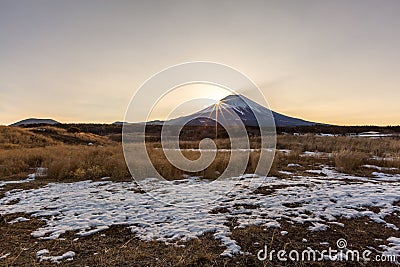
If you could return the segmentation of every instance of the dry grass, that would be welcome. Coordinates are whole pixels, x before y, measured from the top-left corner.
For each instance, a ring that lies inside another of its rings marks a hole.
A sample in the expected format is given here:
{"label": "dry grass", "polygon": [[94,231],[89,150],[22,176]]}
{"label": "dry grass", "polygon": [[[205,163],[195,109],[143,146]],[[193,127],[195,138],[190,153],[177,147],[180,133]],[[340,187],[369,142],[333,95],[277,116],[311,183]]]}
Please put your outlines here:
{"label": "dry grass", "polygon": [[[78,133],[69,133],[65,130],[48,127],[45,133],[32,132],[32,129],[22,129],[14,127],[0,127],[0,178],[5,179],[23,178],[36,167],[43,167],[48,168],[48,181],[75,181],[85,179],[99,179],[103,177],[110,177],[115,181],[131,179],[126,165],[122,150],[121,143],[112,141],[105,137],[92,134]],[[279,171],[294,171],[288,167],[288,163],[296,163],[302,166],[296,170],[298,174],[308,169],[318,169],[321,164],[334,166],[340,171],[348,173],[368,176],[372,171],[361,166],[367,164],[390,168],[400,168],[400,140],[390,139],[372,139],[337,137],[309,136],[277,136],[277,149],[291,149],[290,153],[277,152],[270,173],[275,176],[283,176]],[[168,179],[181,179],[184,174],[199,176],[211,179],[217,178],[226,169],[232,153],[224,151],[218,151],[214,162],[205,170],[193,173],[186,173],[174,167],[166,158],[159,142],[147,144],[149,157],[158,172]],[[254,173],[260,155],[260,151],[252,151],[249,159],[245,158],[239,160],[248,161],[246,173]],[[310,157],[302,157],[304,151],[316,151],[332,153],[332,158]],[[199,147],[199,141],[182,141],[179,146],[184,149]],[[182,152],[190,161],[199,158],[199,152],[187,150]],[[218,139],[217,148],[230,148],[231,144],[228,139]],[[260,144],[258,138],[254,137],[250,141],[251,148],[258,148]],[[380,160],[372,159],[373,156],[384,157],[393,157],[394,160]],[[139,164],[138,171],[146,175],[146,168],[141,169]],[[93,142],[95,146],[86,146],[89,141]]]}
{"label": "dry grass", "polygon": [[[360,168],[362,165],[367,164],[376,165],[381,167],[394,168],[400,168],[400,140],[390,138],[374,139],[362,138],[340,137],[323,137],[311,135],[301,136],[289,136],[278,136],[277,145],[277,149],[288,149],[292,150],[294,161],[297,156],[306,151],[311,151],[332,153],[333,160],[326,162],[330,165],[334,166],[340,171],[352,174],[358,174],[363,175],[367,174],[365,169]],[[374,156],[381,158],[390,158],[393,160],[379,160],[373,159]],[[305,158],[296,160],[302,162]],[[322,158],[317,161],[323,161]]]}
{"label": "dry grass", "polygon": [[334,159],[336,168],[340,171],[345,172],[351,172],[358,169],[359,168],[367,162],[368,158],[368,154],[361,152],[356,152],[348,150],[341,150],[343,151],[335,152],[334,155]]}
{"label": "dry grass", "polygon": [[43,147],[47,145],[53,145],[57,144],[57,142],[47,137],[35,134],[26,129],[16,127],[12,127],[0,126],[0,149],[9,149],[22,148]]}
{"label": "dry grass", "polygon": [[[288,252],[292,250],[302,251],[307,249],[307,247],[321,251],[328,248],[320,243],[329,241],[331,249],[336,249],[336,241],[341,238],[345,238],[348,242],[348,249],[363,251],[370,247],[379,247],[381,240],[385,240],[392,235],[397,233],[395,230],[388,228],[382,228],[382,225],[375,223],[366,218],[348,219],[342,218],[337,221],[343,223],[344,227],[336,225],[330,225],[328,229],[324,231],[312,232],[306,228],[312,224],[293,224],[285,221],[281,221],[281,229],[268,229],[266,232],[262,227],[256,226],[252,226],[242,229],[234,229],[232,236],[235,240],[238,240],[243,251],[249,251],[256,255],[257,251],[266,244],[270,252],[273,249],[278,250],[283,249]],[[321,261],[323,262],[311,262],[307,261],[301,262],[294,262],[289,260],[285,263],[276,260],[271,262],[267,260],[263,262],[264,266],[361,266],[364,264],[349,261],[337,262]],[[237,260],[242,265],[245,259],[247,265],[256,266],[263,266],[255,256],[239,256]],[[385,263],[381,262],[379,266],[393,266],[393,263]],[[279,233],[284,229],[289,234],[283,236]],[[400,221],[398,218],[394,223],[398,225]],[[375,251],[371,256],[371,258],[376,255]],[[303,242],[305,238],[307,242]]]}
{"label": "dry grass", "polygon": [[324,137],[312,135],[301,136],[283,135],[278,137],[277,142],[277,148],[305,151],[313,151],[326,152],[331,153],[346,150],[365,153],[382,157],[397,155],[398,157],[400,154],[400,140],[389,138],[375,139],[365,138],[343,137]]}
{"label": "dry grass", "polygon": [[68,232],[61,237],[65,240],[43,240],[35,239],[35,243],[30,236],[31,231],[32,231],[44,223],[34,218],[27,222],[19,223],[18,227],[6,223],[16,216],[23,216],[23,214],[15,214],[4,217],[1,217],[0,228],[0,235],[3,245],[0,249],[0,255],[11,253],[11,255],[5,259],[0,259],[0,266],[55,266],[47,261],[39,263],[35,254],[39,249],[49,249],[52,255],[60,255],[70,250],[76,252],[73,262],[63,261],[62,266],[153,266],[195,266],[205,264],[209,266],[218,261],[227,261],[219,258],[219,254],[224,250],[220,243],[214,239],[211,233],[206,234],[202,237],[190,241],[186,243],[184,248],[153,241],[149,242],[141,241],[125,226],[113,226],[109,229],[87,237],[80,237],[78,241],[73,241],[76,237],[75,232]]}
{"label": "dry grass", "polygon": [[64,129],[48,126],[29,128],[10,127],[0,126],[0,149],[7,149],[30,148],[51,146],[63,144],[75,145],[92,143],[95,144],[100,145],[111,144],[110,138],[90,133],[72,133]]}
{"label": "dry grass", "polygon": [[[333,225],[325,232],[311,232],[306,228],[310,225],[291,224],[281,220],[282,230],[277,230],[254,226],[244,228],[235,228],[235,215],[227,224],[231,229],[233,239],[237,240],[243,251],[254,254],[240,255],[232,259],[219,256],[224,250],[210,233],[183,244],[186,247],[178,247],[153,241],[149,242],[140,241],[124,226],[113,226],[108,230],[74,241],[76,237],[75,233],[66,233],[61,240],[41,240],[31,238],[30,233],[42,225],[42,221],[32,218],[27,222],[18,223],[18,228],[6,222],[24,214],[15,214],[0,217],[0,237],[2,241],[0,248],[0,256],[11,252],[10,256],[0,261],[0,266],[39,266],[35,253],[42,248],[50,249],[52,255],[60,255],[70,250],[75,251],[76,255],[73,262],[63,262],[62,265],[79,266],[217,266],[309,266],[311,263],[301,263],[259,262],[254,255],[266,244],[274,248],[305,249],[309,246],[318,249],[322,249],[320,242],[330,241],[334,248],[337,238],[347,238],[350,248],[363,249],[370,245],[377,247],[389,237],[397,235],[396,231],[363,218],[349,220],[341,219],[345,227]],[[95,180],[109,175],[114,181],[131,180],[123,155],[121,144],[96,135],[76,134],[59,131],[55,134],[46,135],[34,133],[27,129],[0,127],[0,176],[2,180],[8,179],[23,178],[36,167],[48,167],[48,177],[41,178],[31,183],[4,186],[4,192],[12,188],[39,187],[51,181],[65,182],[91,179]],[[392,139],[366,139],[339,137],[296,136],[278,136],[278,149],[291,149],[290,153],[277,152],[270,175],[283,176],[279,171],[288,171],[298,174],[310,169],[319,169],[321,164],[333,166],[344,172],[369,174],[361,166],[365,164],[400,168],[400,160],[396,160],[400,155],[400,141]],[[162,175],[174,179],[181,179],[183,172],[173,167],[166,159],[158,143],[149,143],[148,151],[155,167]],[[225,168],[229,160],[230,152],[218,152],[216,159],[207,169],[196,174],[208,178],[216,178]],[[302,157],[303,151],[316,151],[332,153],[332,157]],[[253,172],[259,157],[259,152],[255,151],[250,156],[247,172]],[[195,141],[181,142],[181,148],[197,148],[199,143]],[[200,152],[184,150],[183,154],[190,159],[197,159]],[[344,266],[350,263],[324,262],[317,266]],[[222,139],[218,141],[218,148],[230,148],[228,139]],[[275,188],[260,188],[255,193],[269,195]],[[387,221],[400,227],[399,217],[393,216]],[[396,158],[394,160],[373,160],[372,156]],[[251,148],[257,148],[259,142],[253,137],[251,144]],[[301,167],[293,168],[286,166],[290,163],[298,163]],[[94,147],[80,144],[94,140]],[[283,230],[290,232],[284,236],[279,233]],[[302,242],[303,238],[308,239],[307,243]],[[46,262],[39,265],[52,265]],[[63,144],[72,140],[72,144]]]}
{"label": "dry grass", "polygon": [[107,176],[117,179],[123,179],[130,176],[125,164],[121,146],[100,146],[94,147],[79,145],[58,145],[41,148],[32,148],[28,149],[24,148],[18,149],[0,151],[0,164],[2,167],[0,170],[0,177],[14,176],[19,174],[22,176],[29,172],[32,172],[31,168],[44,167],[48,168],[48,176],[55,181],[63,181],[89,179],[96,179]]}
{"label": "dry grass", "polygon": [[[236,222],[235,216],[225,224],[231,228],[232,233],[231,237],[236,240],[243,251],[252,253],[231,258],[219,256],[225,250],[220,242],[216,240],[211,233],[207,233],[200,237],[184,243],[180,243],[179,247],[154,241],[147,242],[139,240],[125,225],[113,226],[109,229],[86,237],[81,237],[77,240],[74,232],[68,232],[62,235],[62,239],[54,240],[31,239],[30,233],[44,223],[36,218],[31,218],[29,222],[19,222],[17,227],[6,222],[25,214],[15,214],[0,217],[0,237],[2,241],[0,248],[0,255],[11,253],[6,259],[0,259],[0,266],[55,266],[47,261],[40,263],[36,257],[36,252],[42,249],[50,249],[50,255],[61,255],[68,251],[74,251],[76,254],[73,261],[62,261],[61,266],[360,266],[358,262],[331,262],[327,261],[319,262],[278,262],[275,255],[275,260],[262,262],[257,259],[257,252],[267,244],[269,250],[273,249],[277,250],[284,249],[288,251],[295,249],[301,252],[309,247],[320,251],[328,248],[320,243],[328,241],[334,250],[336,246],[336,240],[343,237],[347,240],[349,249],[362,251],[371,246],[377,248],[391,236],[396,236],[397,232],[390,228],[386,228],[381,225],[366,218],[348,219],[338,219],[346,226],[330,225],[327,231],[317,232],[312,232],[308,230],[309,223],[303,224],[293,224],[282,220],[280,229],[270,228],[266,230],[260,226],[252,226],[244,228],[235,228]],[[400,222],[398,218],[394,218],[392,223],[400,227]],[[393,263],[380,263],[380,266],[394,266]],[[286,236],[279,233],[283,230],[288,231]],[[375,251],[370,257],[376,256]],[[302,239],[307,239],[306,244]]]}

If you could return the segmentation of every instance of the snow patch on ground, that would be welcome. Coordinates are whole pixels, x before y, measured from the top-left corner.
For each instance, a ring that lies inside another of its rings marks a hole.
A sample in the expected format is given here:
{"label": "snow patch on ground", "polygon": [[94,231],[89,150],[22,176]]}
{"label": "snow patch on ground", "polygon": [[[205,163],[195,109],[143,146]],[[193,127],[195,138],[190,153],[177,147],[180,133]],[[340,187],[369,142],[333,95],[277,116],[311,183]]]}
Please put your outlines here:
{"label": "snow patch on ground", "polygon": [[308,156],[311,157],[326,158],[330,158],[332,157],[332,153],[320,152],[308,151],[306,151],[299,156],[304,157]]}
{"label": "snow patch on ground", "polygon": [[61,263],[59,262],[65,260],[69,261],[73,260],[74,255],[75,257],[75,252],[71,251],[69,251],[59,256],[44,256],[48,254],[49,254],[49,250],[45,249],[42,249],[36,253],[37,259],[38,257],[39,262],[45,261],[49,261],[52,263]]}
{"label": "snow patch on ground", "polygon": [[27,183],[35,180],[35,174],[29,174],[27,178],[28,179],[13,181],[0,181],[0,188],[1,188],[8,184],[16,184]]}
{"label": "snow patch on ground", "polygon": [[383,157],[373,156],[371,159],[379,161],[391,161],[400,160],[400,157]]}
{"label": "snow patch on ground", "polygon": [[10,254],[11,256],[11,253],[7,253],[2,255],[1,254],[0,259],[4,259],[8,257]]}
{"label": "snow patch on ground", "polygon": [[[44,221],[46,224],[32,233],[33,237],[45,239],[55,239],[67,231],[77,231],[77,236],[86,236],[106,229],[112,225],[127,225],[142,241],[155,240],[167,243],[190,240],[209,232],[214,233],[214,238],[220,241],[226,248],[222,255],[231,256],[240,253],[240,247],[231,237],[230,228],[224,224],[232,218],[237,218],[238,227],[242,228],[251,225],[259,225],[266,228],[280,228],[279,220],[285,220],[296,223],[307,224],[312,231],[320,231],[326,229],[341,217],[349,218],[366,216],[375,221],[397,230],[396,226],[386,222],[385,217],[399,211],[400,208],[392,204],[400,199],[398,178],[389,182],[381,179],[350,176],[338,173],[331,168],[324,167],[321,171],[325,176],[309,177],[300,176],[284,178],[247,176],[232,178],[236,185],[233,190],[222,196],[220,200],[205,206],[186,208],[179,208],[159,201],[146,194],[138,193],[138,187],[133,183],[125,182],[117,183],[109,181],[94,182],[86,181],[71,183],[52,183],[38,189],[11,191],[5,193],[5,197],[0,200],[0,214],[27,213]],[[167,181],[159,183],[157,187],[153,187],[152,195],[159,195],[169,199],[169,203],[179,202],[183,196],[201,197],[207,199],[212,197],[201,190],[196,191],[186,185],[209,185],[210,181],[193,178],[189,178],[179,181]],[[275,189],[270,195],[255,194],[249,186],[250,181]],[[214,181],[212,186],[216,192],[225,192],[227,184],[223,181]],[[50,258],[41,254],[42,260],[59,261],[71,254]],[[380,207],[377,214],[366,207]],[[285,203],[297,203],[288,207]],[[227,212],[217,212],[223,208]],[[155,180],[149,179],[149,185]],[[188,202],[193,201],[189,197]]]}
{"label": "snow patch on ground", "polygon": [[19,217],[7,223],[12,224],[20,222],[25,222],[30,220],[30,219],[22,217]]}
{"label": "snow patch on ground", "polygon": [[398,168],[394,168],[380,167],[375,165],[371,165],[367,164],[368,165],[364,165],[362,166],[366,168],[375,169],[381,171],[394,171],[398,170]]}
{"label": "snow patch on ground", "polygon": [[45,249],[44,249],[37,251],[36,255],[37,257],[42,256],[49,253],[49,250]]}
{"label": "snow patch on ground", "polygon": [[299,164],[290,163],[286,166],[289,167],[303,167]]}
{"label": "snow patch on ground", "polygon": [[396,256],[397,258],[397,259],[396,263],[400,263],[400,238],[396,237],[391,237],[386,240],[390,243],[389,244],[388,246],[384,245],[379,246],[384,250],[382,254],[382,255],[391,256]]}
{"label": "snow patch on ground", "polygon": [[373,172],[372,175],[373,175],[378,179],[384,181],[400,181],[400,175],[393,175],[380,172]]}

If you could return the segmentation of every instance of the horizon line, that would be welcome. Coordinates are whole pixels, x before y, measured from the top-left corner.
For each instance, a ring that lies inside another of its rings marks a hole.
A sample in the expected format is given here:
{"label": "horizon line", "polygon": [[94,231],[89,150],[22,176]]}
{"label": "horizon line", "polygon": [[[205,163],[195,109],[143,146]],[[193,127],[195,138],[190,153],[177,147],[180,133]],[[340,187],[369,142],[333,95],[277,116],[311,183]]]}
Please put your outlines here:
{"label": "horizon line", "polygon": [[[50,118],[40,118],[30,117],[8,124],[6,124],[0,123],[0,126],[12,127],[12,123],[13,124],[20,122],[24,120],[32,119],[45,120],[53,120],[59,123],[60,124],[103,124],[110,125],[118,123],[129,123],[133,124],[146,123],[156,121],[165,121],[161,119],[157,119],[148,121],[132,122],[128,122],[121,120],[116,120],[112,122],[98,121],[72,121],[62,122],[56,119]],[[305,126],[276,126],[276,128],[281,128],[308,127],[313,127],[317,126],[322,127],[400,127],[400,124],[387,124],[383,125],[375,124],[333,124],[317,122],[315,125]],[[303,118],[298,118],[301,119]]]}

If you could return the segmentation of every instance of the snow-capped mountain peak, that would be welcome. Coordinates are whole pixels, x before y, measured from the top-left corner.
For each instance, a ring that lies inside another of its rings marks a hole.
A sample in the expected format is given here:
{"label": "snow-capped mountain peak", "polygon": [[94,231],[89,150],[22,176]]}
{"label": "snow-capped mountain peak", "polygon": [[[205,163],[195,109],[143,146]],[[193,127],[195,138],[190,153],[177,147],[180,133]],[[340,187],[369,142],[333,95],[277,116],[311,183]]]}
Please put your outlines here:
{"label": "snow-capped mountain peak", "polygon": [[261,126],[265,127],[282,126],[309,126],[316,125],[316,123],[294,118],[281,114],[275,112],[242,95],[233,94],[225,97],[215,104],[211,105],[204,109],[190,115],[181,117],[162,122],[166,124],[179,125],[184,125],[186,124],[194,126],[207,125],[215,125],[215,120],[218,120],[221,124],[234,126],[242,123],[246,126]]}

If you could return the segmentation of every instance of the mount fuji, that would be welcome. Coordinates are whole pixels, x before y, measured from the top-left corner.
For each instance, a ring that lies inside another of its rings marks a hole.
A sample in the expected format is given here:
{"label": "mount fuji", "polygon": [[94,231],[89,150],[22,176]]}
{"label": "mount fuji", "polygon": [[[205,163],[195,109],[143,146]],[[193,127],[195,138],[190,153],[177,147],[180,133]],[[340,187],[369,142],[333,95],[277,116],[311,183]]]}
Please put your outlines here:
{"label": "mount fuji", "polygon": [[223,125],[238,125],[242,123],[246,126],[273,126],[275,121],[275,127],[311,126],[318,125],[322,125],[322,124],[291,117],[275,112],[253,101],[242,95],[230,95],[220,100],[220,101],[216,104],[194,113],[190,115],[168,120],[164,122],[149,122],[149,124],[157,124],[159,123],[169,125],[209,126],[214,126],[216,120]]}

